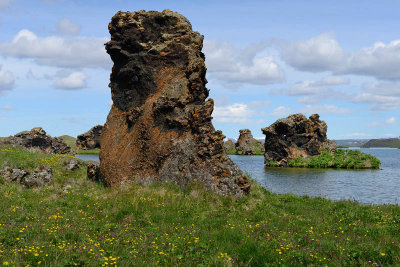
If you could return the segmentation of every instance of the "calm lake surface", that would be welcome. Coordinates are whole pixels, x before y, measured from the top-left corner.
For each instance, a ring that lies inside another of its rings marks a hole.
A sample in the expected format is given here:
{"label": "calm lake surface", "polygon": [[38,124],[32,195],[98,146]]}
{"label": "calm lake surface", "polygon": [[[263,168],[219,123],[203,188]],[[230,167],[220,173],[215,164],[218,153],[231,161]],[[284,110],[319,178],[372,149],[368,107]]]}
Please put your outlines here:
{"label": "calm lake surface", "polygon": [[[246,173],[250,174],[252,178],[258,181],[259,183],[270,191],[276,193],[290,193],[298,195],[319,196],[335,200],[354,200],[361,203],[372,204],[400,204],[400,149],[374,148],[370,149],[360,149],[362,152],[373,155],[379,158],[382,164],[380,170],[359,170],[313,169],[291,168],[264,168],[263,156],[248,156],[230,155],[231,159]],[[98,160],[98,155],[76,155],[83,160]]]}

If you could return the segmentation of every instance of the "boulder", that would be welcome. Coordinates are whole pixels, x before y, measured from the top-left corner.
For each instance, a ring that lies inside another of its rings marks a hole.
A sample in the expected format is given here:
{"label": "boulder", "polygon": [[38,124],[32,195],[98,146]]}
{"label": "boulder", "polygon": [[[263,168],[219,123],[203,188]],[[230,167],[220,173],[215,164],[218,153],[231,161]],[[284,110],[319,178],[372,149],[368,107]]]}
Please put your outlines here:
{"label": "boulder", "polygon": [[117,186],[127,182],[146,184],[151,183],[171,182],[183,187],[193,182],[201,182],[207,187],[220,194],[241,195],[249,191],[250,183],[248,179],[226,154],[223,145],[224,136],[221,131],[215,131],[211,121],[214,104],[212,99],[207,99],[209,91],[206,87],[206,77],[205,57],[202,52],[203,36],[193,31],[190,22],[180,14],[167,10],[161,11],[118,12],[112,19],[109,28],[111,39],[106,45],[106,49],[114,63],[110,79],[110,84],[113,103],[101,136],[100,171],[105,183],[110,186]]}
{"label": "boulder", "polygon": [[243,129],[239,130],[240,135],[236,144],[236,148],[237,154],[245,155],[249,155],[260,154],[264,153],[264,147],[263,143],[259,140],[254,139],[253,135],[249,129]]}
{"label": "boulder", "polygon": [[29,188],[37,187],[41,187],[49,183],[50,183],[52,176],[52,170],[50,166],[46,165],[40,165],[28,176],[22,181],[23,185]]}
{"label": "boulder", "polygon": [[69,171],[72,171],[78,169],[80,165],[79,161],[75,159],[68,159],[63,162],[63,164],[65,169]]}
{"label": "boulder", "polygon": [[101,181],[100,171],[100,167],[99,162],[93,161],[89,161],[87,164],[87,175],[88,179],[92,180],[93,181]]}
{"label": "boulder", "polygon": [[51,182],[52,176],[52,171],[50,166],[46,165],[39,165],[35,170],[31,171],[27,171],[20,169],[7,166],[0,172],[0,177],[2,177],[5,181],[10,182],[21,184],[29,188],[37,187],[41,187]]}
{"label": "boulder", "polygon": [[230,139],[228,139],[224,144],[225,151],[228,153],[234,153],[236,152],[235,143]]}
{"label": "boulder", "polygon": [[337,148],[335,143],[327,138],[327,124],[323,121],[319,120],[319,115],[315,114],[311,115],[308,120],[303,114],[295,114],[285,118],[278,120],[270,126],[262,129],[262,132],[266,135],[265,142],[265,162],[272,161],[277,161],[280,166],[285,166],[288,160],[301,156],[304,157],[317,155],[321,154],[323,149],[327,149],[331,152],[334,152]]}
{"label": "boulder", "polygon": [[7,143],[16,146],[18,146],[28,151],[37,153],[50,154],[74,154],[73,150],[65,143],[61,139],[57,138],[53,138],[47,134],[41,127],[37,127],[32,129],[31,131],[25,131],[17,134],[8,138]]}
{"label": "boulder", "polygon": [[102,125],[99,125],[95,126],[85,133],[78,136],[77,135],[76,145],[77,149],[81,149],[86,150],[100,148],[100,143],[101,135],[103,127]]}
{"label": "boulder", "polygon": [[20,182],[24,180],[23,179],[27,174],[27,172],[23,170],[16,168],[12,168],[6,165],[0,173],[0,175],[5,181],[9,182],[22,183]]}

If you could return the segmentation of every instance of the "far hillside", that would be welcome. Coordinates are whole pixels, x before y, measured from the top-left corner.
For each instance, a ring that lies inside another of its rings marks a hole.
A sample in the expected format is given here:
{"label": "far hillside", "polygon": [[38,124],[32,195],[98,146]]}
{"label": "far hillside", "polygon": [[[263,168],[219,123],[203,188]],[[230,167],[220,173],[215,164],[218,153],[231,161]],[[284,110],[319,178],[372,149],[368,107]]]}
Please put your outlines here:
{"label": "far hillside", "polygon": [[338,145],[336,146],[343,147],[361,147],[371,139],[344,139],[342,140],[334,140],[334,142]]}
{"label": "far hillside", "polygon": [[75,150],[76,148],[76,138],[73,137],[68,135],[65,135],[57,137],[60,138],[62,140],[69,146],[73,149]]}
{"label": "far hillside", "polygon": [[372,139],[370,140],[361,147],[363,147],[367,148],[372,147],[385,147],[396,148],[400,148],[400,138],[388,138],[386,139]]}

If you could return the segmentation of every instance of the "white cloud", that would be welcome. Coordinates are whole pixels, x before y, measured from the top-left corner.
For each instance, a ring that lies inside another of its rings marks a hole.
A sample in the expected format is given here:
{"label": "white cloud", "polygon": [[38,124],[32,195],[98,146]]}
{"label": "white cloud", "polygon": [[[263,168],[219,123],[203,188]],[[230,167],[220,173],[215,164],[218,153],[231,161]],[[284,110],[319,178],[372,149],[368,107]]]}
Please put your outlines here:
{"label": "white cloud", "polygon": [[289,107],[280,106],[276,108],[271,112],[271,115],[278,116],[283,116],[288,115],[293,112],[292,111]]}
{"label": "white cloud", "polygon": [[113,104],[113,100],[109,100],[107,103],[107,106],[111,107]]}
{"label": "white cloud", "polygon": [[8,7],[12,1],[13,0],[0,0],[0,9],[3,9]]}
{"label": "white cloud", "polygon": [[346,78],[339,76],[329,76],[325,77],[321,80],[315,83],[318,85],[325,86],[333,86],[342,85],[346,85],[350,83],[350,80]]}
{"label": "white cloud", "polygon": [[394,117],[392,117],[390,118],[385,121],[387,125],[388,124],[395,124],[396,122],[396,118]]}
{"label": "white cloud", "polygon": [[318,105],[312,106],[314,105],[308,105],[304,107],[299,111],[306,114],[316,114],[314,113],[323,114],[341,114],[341,115],[354,113],[355,111],[348,108],[341,108],[334,105],[324,104],[326,105]]}
{"label": "white cloud", "polygon": [[214,110],[213,115],[214,121],[218,122],[229,123],[245,123],[249,122],[252,115],[254,115],[254,110],[250,109],[248,105],[239,103],[235,103],[233,104],[228,106],[220,107],[216,106]]}
{"label": "white cloud", "polygon": [[0,110],[9,111],[16,110],[14,108],[8,105],[4,105],[3,107],[0,107]]}
{"label": "white cloud", "polygon": [[393,110],[399,108],[400,106],[400,97],[374,94],[362,92],[351,96],[349,96],[349,100],[353,102],[353,103],[370,104],[372,110],[377,111]]}
{"label": "white cloud", "polygon": [[208,70],[208,74],[211,78],[215,78],[221,81],[226,87],[236,87],[242,84],[251,84],[262,85],[282,82],[285,77],[284,71],[278,64],[272,56],[260,56],[259,54],[266,46],[266,44],[253,45],[242,50],[237,49],[227,42],[219,42],[212,40],[206,40],[204,44],[203,50],[206,56],[206,63]]}
{"label": "white cloud", "polygon": [[20,58],[33,59],[37,64],[42,65],[71,68],[95,68],[99,67],[104,68],[111,68],[112,63],[110,58],[105,51],[104,44],[107,40],[106,38],[75,37],[65,38],[52,36],[46,37],[39,37],[29,30],[23,29],[13,39],[11,42],[3,43],[0,44],[0,51],[6,56],[10,56]]}
{"label": "white cloud", "polygon": [[73,35],[77,35],[80,33],[81,27],[81,26],[72,22],[68,19],[67,18],[63,18],[57,23],[56,27],[58,32],[62,34]]}
{"label": "white cloud", "polygon": [[317,72],[335,69],[343,63],[344,58],[344,54],[343,50],[334,37],[332,33],[325,33],[307,40],[304,40],[291,43],[285,43],[281,45],[282,52],[281,53],[283,60],[298,70]]}
{"label": "white cloud", "polygon": [[368,127],[383,127],[395,124],[396,122],[396,118],[394,117],[390,117],[389,119],[382,121],[379,122],[375,121],[372,122],[367,124]]}
{"label": "white cloud", "polygon": [[58,89],[71,90],[76,90],[84,88],[87,86],[86,83],[87,76],[85,73],[81,72],[74,72],[70,74],[55,81],[53,86]]}
{"label": "white cloud", "polygon": [[367,85],[366,84],[363,88],[363,92],[364,91],[368,93],[381,95],[386,96],[396,96],[400,97],[400,82],[384,81],[380,81]]}
{"label": "white cloud", "polygon": [[2,67],[0,64],[0,95],[2,91],[10,90],[14,87],[15,83],[14,75],[10,72],[2,69]]}
{"label": "white cloud", "polygon": [[301,81],[303,82],[298,82],[291,87],[290,89],[284,90],[284,94],[291,96],[297,96],[312,95],[324,93],[328,91],[327,87],[319,86],[315,83],[317,82],[309,81]]}
{"label": "white cloud", "polygon": [[371,76],[375,77],[379,79],[400,79],[400,72],[398,71],[400,68],[400,40],[395,40],[387,44],[380,42],[375,43],[372,47],[363,48],[358,51],[354,52],[349,55],[345,67],[339,72],[354,74]]}

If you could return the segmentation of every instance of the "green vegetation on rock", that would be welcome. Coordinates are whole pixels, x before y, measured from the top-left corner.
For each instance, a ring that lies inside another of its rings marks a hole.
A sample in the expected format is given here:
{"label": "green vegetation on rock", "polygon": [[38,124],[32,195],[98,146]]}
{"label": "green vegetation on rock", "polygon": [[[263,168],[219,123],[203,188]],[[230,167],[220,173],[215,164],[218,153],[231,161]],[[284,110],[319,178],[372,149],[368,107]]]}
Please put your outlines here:
{"label": "green vegetation on rock", "polygon": [[[362,153],[358,150],[344,150],[338,149],[332,154],[327,150],[323,150],[321,155],[306,157],[307,158],[300,157],[293,159],[288,160],[287,167],[315,168],[331,168],[354,169],[378,169],[381,163],[379,159],[371,155]],[[266,166],[270,167],[274,167],[278,166],[278,162],[271,161],[266,163]]]}
{"label": "green vegetation on rock", "polygon": [[62,135],[64,136],[57,137],[61,139],[69,146],[74,150],[75,150],[76,154],[77,154],[96,155],[100,153],[100,149],[91,149],[87,150],[79,149],[76,148],[76,138],[66,135]]}
{"label": "green vegetation on rock", "polygon": [[100,266],[109,265],[132,266],[185,266],[204,265],[227,266],[251,266],[278,265],[294,266],[305,265],[362,265],[392,265],[400,262],[400,253],[398,240],[400,220],[400,207],[393,205],[378,205],[370,206],[348,201],[335,202],[321,198],[299,197],[292,195],[271,194],[254,182],[250,195],[237,200],[227,196],[219,196],[194,183],[184,191],[170,184],[144,186],[128,184],[120,188],[106,188],[87,179],[84,168],[68,173],[62,169],[62,159],[68,156],[34,154],[15,149],[3,148],[0,152],[0,167],[5,160],[14,167],[33,168],[39,163],[48,163],[54,169],[52,182],[46,188],[26,189],[16,184],[0,183],[0,263],[12,266],[40,265],[51,266]]}

